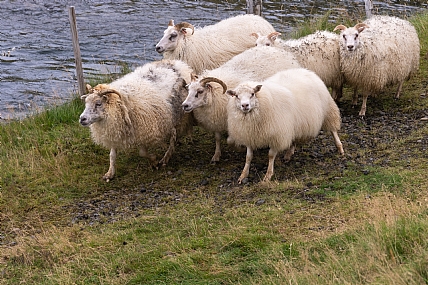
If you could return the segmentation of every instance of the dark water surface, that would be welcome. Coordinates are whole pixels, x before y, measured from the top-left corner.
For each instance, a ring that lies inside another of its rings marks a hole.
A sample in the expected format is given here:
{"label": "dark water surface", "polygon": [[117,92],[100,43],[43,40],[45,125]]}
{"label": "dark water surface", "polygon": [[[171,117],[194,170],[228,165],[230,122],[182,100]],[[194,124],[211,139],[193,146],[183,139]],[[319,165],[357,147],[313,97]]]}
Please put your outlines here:
{"label": "dark water surface", "polygon": [[[73,92],[77,90],[74,67],[74,58],[68,14],[68,6],[75,6],[81,51],[85,76],[100,73],[116,73],[120,71],[120,62],[125,62],[134,67],[153,60],[162,59],[154,50],[155,43],[161,38],[169,20],[173,18],[176,22],[187,21],[197,26],[209,25],[228,17],[245,13],[245,1],[232,0],[226,1],[172,0],[110,1],[93,0],[89,1],[26,1],[0,0],[0,119],[20,118],[48,106],[70,100]],[[364,13],[364,4],[363,0],[325,1],[296,0],[290,1],[264,1],[263,14],[280,33],[290,31],[296,22],[332,11],[331,16],[333,18],[344,13]],[[403,17],[424,11],[428,8],[426,1],[404,1],[393,0],[374,2],[375,12]]]}

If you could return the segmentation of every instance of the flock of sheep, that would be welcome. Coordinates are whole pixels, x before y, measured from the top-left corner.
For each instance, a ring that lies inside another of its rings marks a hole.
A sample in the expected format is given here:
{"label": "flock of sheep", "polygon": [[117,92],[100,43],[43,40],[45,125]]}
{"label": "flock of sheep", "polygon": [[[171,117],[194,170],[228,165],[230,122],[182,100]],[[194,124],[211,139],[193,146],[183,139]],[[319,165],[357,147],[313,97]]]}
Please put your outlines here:
{"label": "flock of sheep", "polygon": [[[85,109],[79,118],[82,126],[89,126],[94,142],[110,149],[110,166],[103,179],[108,181],[114,177],[116,156],[119,149],[139,148],[140,155],[148,158],[152,166],[165,165],[173,154],[176,140],[192,132],[193,126],[197,125],[215,134],[216,144],[212,162],[220,161],[221,153],[220,141],[222,133],[228,133],[227,143],[247,147],[245,166],[238,180],[240,184],[248,175],[254,149],[269,148],[269,160],[267,172],[263,180],[269,182],[274,172],[274,161],[278,152],[285,151],[284,159],[289,160],[294,152],[295,146],[316,137],[321,129],[330,132],[339,153],[345,154],[338,134],[341,124],[340,112],[335,101],[340,99],[344,83],[355,89],[353,103],[357,104],[357,89],[363,93],[363,101],[359,116],[365,116],[368,95],[374,96],[390,84],[398,84],[397,99],[400,94],[403,82],[418,70],[420,46],[416,30],[409,22],[395,17],[375,16],[353,27],[336,26],[340,33],[321,31],[296,40],[282,40],[269,22],[259,16],[248,14],[229,18],[212,25],[195,29],[190,23],[184,22],[176,24],[171,20],[162,38],[156,46],[156,51],[163,54],[163,60],[148,63],[109,84],[100,84],[94,87],[87,86],[88,94],[81,96],[85,101]],[[158,161],[150,149],[161,145],[169,142],[165,155]]]}

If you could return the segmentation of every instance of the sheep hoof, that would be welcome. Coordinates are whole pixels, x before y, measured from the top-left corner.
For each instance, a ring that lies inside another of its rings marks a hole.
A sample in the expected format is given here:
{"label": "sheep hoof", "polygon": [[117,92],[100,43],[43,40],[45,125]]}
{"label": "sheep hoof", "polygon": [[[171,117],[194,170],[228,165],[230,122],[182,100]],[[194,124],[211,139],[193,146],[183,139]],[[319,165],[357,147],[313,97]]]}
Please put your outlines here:
{"label": "sheep hoof", "polygon": [[107,175],[105,175],[104,174],[103,179],[105,182],[108,182],[113,178]]}

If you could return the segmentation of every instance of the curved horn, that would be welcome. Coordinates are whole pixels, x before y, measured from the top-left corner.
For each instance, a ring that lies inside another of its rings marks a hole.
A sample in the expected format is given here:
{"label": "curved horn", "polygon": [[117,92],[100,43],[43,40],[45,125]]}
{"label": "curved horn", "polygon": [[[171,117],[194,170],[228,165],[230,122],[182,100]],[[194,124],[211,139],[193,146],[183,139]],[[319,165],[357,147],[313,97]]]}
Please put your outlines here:
{"label": "curved horn", "polygon": [[227,89],[227,87],[225,83],[219,79],[212,77],[207,77],[203,79],[200,82],[201,85],[205,85],[207,83],[211,82],[215,82],[219,84],[223,87],[223,93],[226,93]]}
{"label": "curved horn", "polygon": [[343,25],[337,25],[334,29],[333,31],[339,30],[343,31],[347,29],[347,27]]}
{"label": "curved horn", "polygon": [[353,27],[359,31],[357,32],[362,32],[365,28],[369,28],[369,26],[367,24],[363,23],[359,23],[357,24]]}
{"label": "curved horn", "polygon": [[194,26],[191,24],[187,22],[182,22],[180,23],[175,25],[175,27],[177,30],[181,30],[183,28],[188,28],[192,29],[192,36],[194,33]]}
{"label": "curved horn", "polygon": [[97,93],[100,97],[105,95],[109,93],[114,93],[120,96],[121,98],[121,94],[117,91],[113,89],[105,89],[103,90],[99,91],[101,92],[97,92]]}
{"label": "curved horn", "polygon": [[275,39],[281,35],[281,33],[277,32],[273,32],[271,33],[266,37],[270,40],[273,41],[277,40]]}

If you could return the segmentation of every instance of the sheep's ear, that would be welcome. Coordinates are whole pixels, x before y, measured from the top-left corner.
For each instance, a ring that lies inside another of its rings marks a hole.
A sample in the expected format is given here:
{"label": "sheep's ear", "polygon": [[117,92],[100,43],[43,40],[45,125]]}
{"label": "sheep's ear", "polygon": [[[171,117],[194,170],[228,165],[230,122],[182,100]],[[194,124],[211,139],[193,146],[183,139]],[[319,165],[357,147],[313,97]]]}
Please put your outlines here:
{"label": "sheep's ear", "polygon": [[193,30],[190,28],[186,28],[184,27],[180,29],[180,32],[184,35],[191,35],[193,34]]}
{"label": "sheep's ear", "polygon": [[80,98],[81,100],[85,100],[86,99],[88,95],[84,94],[86,95],[82,95]]}
{"label": "sheep's ear", "polygon": [[268,39],[269,39],[273,42],[282,34],[278,32],[273,32],[268,35]]}
{"label": "sheep's ear", "polygon": [[232,90],[227,90],[226,93],[227,94],[233,97],[236,97],[236,92]]}
{"label": "sheep's ear", "polygon": [[174,26],[174,20],[171,19],[168,24],[168,26]]}
{"label": "sheep's ear", "polygon": [[360,23],[356,24],[354,28],[357,29],[357,30],[360,34],[365,28],[369,28],[369,26],[364,23]]}
{"label": "sheep's ear", "polygon": [[338,30],[343,31],[347,29],[347,27],[343,25],[338,25],[334,28],[333,32],[334,31]]}
{"label": "sheep's ear", "polygon": [[198,80],[198,76],[194,73],[191,73],[191,81],[193,82]]}
{"label": "sheep's ear", "polygon": [[88,94],[93,93],[94,90],[93,89],[91,86],[92,85],[86,84],[86,93]]}
{"label": "sheep's ear", "polygon": [[208,89],[212,90],[212,85],[210,83],[206,83],[204,87],[208,88]]}
{"label": "sheep's ear", "polygon": [[255,93],[259,92],[262,86],[263,85],[256,85],[258,86],[254,87],[253,92],[254,90],[254,94]]}
{"label": "sheep's ear", "polygon": [[255,37],[258,38],[262,35],[259,33],[251,33],[250,35]]}

